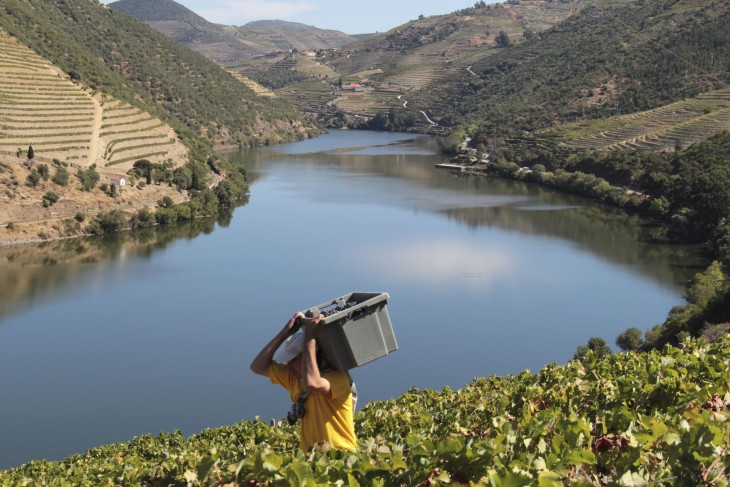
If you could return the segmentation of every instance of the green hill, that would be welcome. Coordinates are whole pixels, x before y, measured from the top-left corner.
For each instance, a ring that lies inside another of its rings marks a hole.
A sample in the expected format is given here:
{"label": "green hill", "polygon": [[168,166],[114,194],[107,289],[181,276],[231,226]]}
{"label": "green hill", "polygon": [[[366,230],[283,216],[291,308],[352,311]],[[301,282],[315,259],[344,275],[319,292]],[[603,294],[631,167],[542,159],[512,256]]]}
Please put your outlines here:
{"label": "green hill", "polygon": [[604,2],[589,6],[532,40],[512,47],[474,64],[472,70],[479,76],[462,80],[454,116],[461,122],[479,127],[480,131],[492,137],[533,131],[568,122],[605,118],[653,109],[710,91],[726,87],[730,81],[730,15],[727,2],[698,2],[693,0],[649,1],[640,2]]}
{"label": "green hill", "polygon": [[396,399],[369,403],[354,417],[360,447],[354,452],[318,451],[306,456],[298,450],[297,432],[284,421],[273,426],[257,421],[208,430],[187,439],[177,432],[140,436],[127,443],[99,447],[58,462],[35,461],[0,474],[0,485],[200,485],[204,486],[267,485],[370,485],[578,486],[617,485],[727,486],[730,479],[730,339],[728,335],[712,345],[698,340],[684,342],[681,347],[646,353],[621,353],[601,359],[591,352],[582,360],[562,365],[551,364],[536,373],[525,371],[517,376],[478,378],[462,389],[437,391],[412,389]]}
{"label": "green hill", "polygon": [[0,27],[70,75],[73,80],[100,92],[109,94],[162,118],[178,131],[195,154],[207,151],[210,144],[238,144],[244,146],[303,138],[311,128],[301,122],[296,111],[284,101],[260,97],[217,65],[200,55],[174,42],[137,20],[91,1],[77,0],[52,1],[48,0],[7,0],[0,5]]}

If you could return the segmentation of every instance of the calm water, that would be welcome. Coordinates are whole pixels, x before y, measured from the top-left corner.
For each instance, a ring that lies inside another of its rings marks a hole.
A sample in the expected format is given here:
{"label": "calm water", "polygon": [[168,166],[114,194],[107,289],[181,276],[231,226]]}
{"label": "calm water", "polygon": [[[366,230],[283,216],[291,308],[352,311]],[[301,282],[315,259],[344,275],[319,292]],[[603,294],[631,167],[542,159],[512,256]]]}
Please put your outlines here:
{"label": "calm water", "polygon": [[292,313],[354,291],[385,291],[391,295],[388,307],[399,346],[398,352],[352,372],[360,392],[360,403],[397,396],[409,388],[458,388],[477,376],[510,374],[570,359],[577,346],[598,335],[613,343],[615,336],[630,325],[644,329],[664,320],[670,307],[682,303],[683,286],[702,264],[693,248],[647,244],[652,228],[608,208],[515,182],[453,175],[432,166],[442,160],[432,139],[404,134],[336,132],[314,140],[231,155],[247,167],[252,183],[250,201],[225,222],[203,222],[114,237],[0,251],[0,469],[35,459],[58,459],[103,444],[128,440],[135,435],[180,429],[185,434],[256,417],[283,418],[290,405],[286,393],[247,371],[249,362]]}

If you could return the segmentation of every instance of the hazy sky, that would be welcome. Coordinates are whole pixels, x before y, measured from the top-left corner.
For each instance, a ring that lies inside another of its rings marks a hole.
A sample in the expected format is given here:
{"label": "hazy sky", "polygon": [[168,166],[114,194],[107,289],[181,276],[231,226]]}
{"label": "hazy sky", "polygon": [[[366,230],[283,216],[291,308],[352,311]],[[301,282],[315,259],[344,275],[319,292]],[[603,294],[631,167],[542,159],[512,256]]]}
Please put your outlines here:
{"label": "hazy sky", "polygon": [[[474,0],[364,0],[360,1],[334,0],[175,0],[211,22],[232,25],[241,25],[254,20],[283,20],[302,23],[322,28],[339,30],[349,34],[384,32],[415,18],[422,14],[426,16],[450,13],[457,10],[474,5]],[[101,0],[106,4],[114,0]]]}

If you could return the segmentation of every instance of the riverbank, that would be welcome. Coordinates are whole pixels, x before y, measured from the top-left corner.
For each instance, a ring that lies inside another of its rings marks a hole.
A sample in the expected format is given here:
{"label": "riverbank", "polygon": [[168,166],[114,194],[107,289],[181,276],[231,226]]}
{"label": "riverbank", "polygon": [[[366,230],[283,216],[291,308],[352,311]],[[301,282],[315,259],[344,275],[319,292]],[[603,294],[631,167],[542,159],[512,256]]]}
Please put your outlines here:
{"label": "riverbank", "polygon": [[[82,237],[89,234],[84,227],[100,212],[120,211],[130,216],[144,208],[154,208],[161,199],[168,198],[176,204],[187,200],[187,194],[168,184],[145,184],[144,180],[137,181],[124,174],[120,174],[108,168],[98,169],[99,183],[89,191],[83,190],[73,168],[65,168],[69,173],[66,184],[58,184],[52,180],[57,170],[52,161],[39,158],[29,164],[19,158],[0,154],[0,247],[6,247],[41,243],[47,241]],[[45,164],[49,177],[40,177],[34,186],[30,182],[31,174]],[[113,194],[110,188],[114,186]]]}

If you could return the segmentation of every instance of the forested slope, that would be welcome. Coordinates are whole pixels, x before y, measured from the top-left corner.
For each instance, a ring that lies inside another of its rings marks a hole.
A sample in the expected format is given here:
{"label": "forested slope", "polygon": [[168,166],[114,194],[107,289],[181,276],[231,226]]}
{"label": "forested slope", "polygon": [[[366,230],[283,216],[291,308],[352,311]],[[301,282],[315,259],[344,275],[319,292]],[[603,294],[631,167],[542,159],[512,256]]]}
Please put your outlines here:
{"label": "forested slope", "polygon": [[691,0],[649,0],[644,2],[621,3],[603,2],[600,7],[593,4],[535,38],[475,63],[472,69],[480,78],[464,81],[456,109],[457,118],[468,124],[473,124],[492,137],[536,130],[566,122],[638,112],[658,107],[728,85],[730,68],[730,15],[728,2],[698,2]]}

